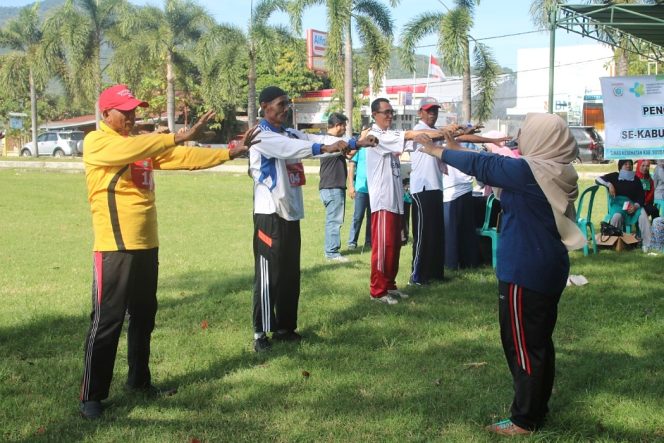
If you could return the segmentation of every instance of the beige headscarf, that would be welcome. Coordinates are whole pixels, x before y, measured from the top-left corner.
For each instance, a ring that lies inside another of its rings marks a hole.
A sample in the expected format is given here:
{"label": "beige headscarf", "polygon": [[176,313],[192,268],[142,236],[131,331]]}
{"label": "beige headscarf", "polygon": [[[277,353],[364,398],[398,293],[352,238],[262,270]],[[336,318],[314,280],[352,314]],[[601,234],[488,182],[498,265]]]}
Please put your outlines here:
{"label": "beige headscarf", "polygon": [[585,237],[577,226],[574,203],[578,195],[578,176],[571,163],[576,157],[576,143],[565,121],[559,115],[542,113],[528,113],[522,126],[518,140],[518,146],[523,158],[527,161],[537,182],[542,190],[552,208],[557,228],[563,242],[569,251],[583,247],[586,242]]}

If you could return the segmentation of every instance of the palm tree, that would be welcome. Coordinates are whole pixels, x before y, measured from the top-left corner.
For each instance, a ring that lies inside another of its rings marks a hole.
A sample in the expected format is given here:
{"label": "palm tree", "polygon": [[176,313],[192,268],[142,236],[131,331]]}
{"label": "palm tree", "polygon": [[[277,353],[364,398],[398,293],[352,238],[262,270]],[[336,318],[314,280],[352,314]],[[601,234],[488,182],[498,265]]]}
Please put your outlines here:
{"label": "palm tree", "polygon": [[[127,0],[66,0],[63,6],[57,10],[47,21],[45,25],[54,33],[59,32],[67,68],[65,85],[70,95],[83,103],[89,104],[95,103],[102,89],[102,77],[104,69],[102,57],[102,48],[106,46],[110,47],[109,35],[114,31],[118,24],[118,17],[127,7]],[[95,106],[96,119],[98,123],[101,117],[99,109]]]}
{"label": "palm tree", "polygon": [[187,72],[195,49],[195,44],[213,24],[213,20],[205,9],[192,0],[165,0],[163,10],[151,6],[127,9],[121,17],[119,32],[111,37],[115,44],[116,50],[113,59],[111,73],[116,76],[120,73],[139,75],[142,68],[146,64],[151,66],[158,65],[162,67],[166,78],[166,93],[167,97],[166,108],[169,130],[174,131],[175,121],[176,83],[178,83],[178,72]]}
{"label": "palm tree", "polygon": [[248,48],[248,39],[240,28],[227,25],[217,25],[204,35],[197,46],[195,54],[195,63],[200,73],[200,94],[207,107],[217,112],[217,118],[223,120],[222,131],[226,140],[234,134],[235,113],[237,108],[245,104],[241,91],[245,90],[247,84],[246,69],[248,62],[248,53],[237,48]]}
{"label": "palm tree", "polygon": [[38,157],[37,132],[37,93],[43,89],[52,72],[52,67],[56,66],[58,58],[51,43],[52,39],[42,28],[39,17],[39,1],[31,5],[21,9],[17,18],[8,22],[5,28],[0,30],[0,47],[10,48],[10,52],[0,57],[0,81],[6,86],[5,91],[17,97],[25,97],[29,92],[31,108],[31,119],[32,139],[34,147],[33,155]]}
{"label": "palm tree", "polygon": [[473,17],[475,1],[469,0],[456,0],[454,8],[445,12],[426,12],[416,17],[406,24],[400,42],[400,55],[403,64],[413,72],[415,68],[415,44],[426,35],[437,34],[437,48],[445,65],[450,69],[453,74],[462,74],[462,121],[467,122],[471,121],[472,99],[472,85],[470,55],[470,41],[474,42],[474,57],[478,75],[478,97],[475,116],[480,122],[489,118],[492,110],[499,69],[489,48],[473,39],[470,33],[473,23]]}
{"label": "palm tree", "polygon": [[[390,10],[387,6],[376,0],[292,0],[289,9],[293,26],[300,33],[303,10],[314,5],[323,5],[327,8],[328,32],[326,62],[330,75],[335,85],[343,84],[344,96],[344,112],[350,118],[353,114],[353,81],[352,34],[353,24],[369,60],[369,67],[373,72],[373,88],[378,89],[389,64],[393,26]],[[352,119],[347,124],[347,136],[353,133]],[[399,0],[390,0],[389,4],[393,7],[398,4]],[[340,62],[343,58],[343,71]]]}

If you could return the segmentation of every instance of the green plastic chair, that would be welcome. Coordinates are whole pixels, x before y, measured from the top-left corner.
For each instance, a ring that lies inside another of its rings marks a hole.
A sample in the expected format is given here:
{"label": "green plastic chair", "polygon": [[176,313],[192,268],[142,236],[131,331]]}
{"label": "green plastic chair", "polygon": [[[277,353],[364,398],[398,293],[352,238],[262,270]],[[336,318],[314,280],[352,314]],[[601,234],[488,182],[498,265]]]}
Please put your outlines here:
{"label": "green plastic chair", "polygon": [[642,208],[637,209],[633,214],[629,214],[622,209],[624,204],[631,201],[628,197],[622,196],[611,197],[607,188],[608,208],[608,212],[604,219],[605,222],[610,222],[613,215],[619,212],[622,213],[623,219],[623,230],[627,233],[632,233],[632,226],[636,225],[638,229],[638,221]]}
{"label": "green plastic chair", "polygon": [[486,205],[484,221],[482,227],[476,229],[477,234],[481,236],[489,237],[491,239],[492,247],[492,265],[495,270],[497,261],[498,237],[499,238],[498,232],[496,227],[491,227],[490,222],[493,204],[496,199],[494,194],[490,194],[487,200]]}
{"label": "green plastic chair", "polygon": [[[594,226],[592,222],[592,213],[595,195],[600,186],[597,185],[593,185],[583,191],[578,200],[577,215],[577,225],[586,237],[586,242],[583,248],[584,257],[589,254],[589,250],[588,241],[592,244],[593,253],[597,254],[598,251],[596,242]],[[584,208],[585,199],[588,198],[587,207],[585,216],[582,216]]]}

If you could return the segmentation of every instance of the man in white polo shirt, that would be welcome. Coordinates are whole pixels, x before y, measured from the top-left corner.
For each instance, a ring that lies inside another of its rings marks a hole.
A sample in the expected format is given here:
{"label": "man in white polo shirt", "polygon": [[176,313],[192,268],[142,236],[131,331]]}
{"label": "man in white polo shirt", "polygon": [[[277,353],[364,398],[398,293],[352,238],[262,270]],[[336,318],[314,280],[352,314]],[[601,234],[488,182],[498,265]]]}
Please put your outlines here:
{"label": "man in white polo shirt", "polygon": [[[372,116],[375,122],[368,133],[378,138],[378,146],[368,149],[366,155],[368,184],[370,197],[372,233],[372,249],[370,294],[372,299],[387,304],[397,304],[399,298],[409,297],[397,289],[396,278],[398,271],[401,242],[401,214],[403,214],[403,185],[401,180],[399,155],[403,152],[405,140],[411,140],[421,132],[432,138],[442,138],[443,131],[431,129],[404,131],[390,130],[394,112],[388,99],[378,98],[371,103]],[[459,128],[455,126],[446,128],[453,131]]]}
{"label": "man in white polo shirt", "polygon": [[[443,178],[444,164],[436,157],[417,151],[415,142],[411,157],[410,189],[413,201],[412,219],[413,237],[412,270],[409,283],[419,285],[428,283],[432,280],[442,280],[444,276],[444,246],[443,190]],[[438,116],[440,105],[434,97],[425,97],[420,102],[419,113],[420,121],[415,125],[414,130],[427,129],[434,129]]]}

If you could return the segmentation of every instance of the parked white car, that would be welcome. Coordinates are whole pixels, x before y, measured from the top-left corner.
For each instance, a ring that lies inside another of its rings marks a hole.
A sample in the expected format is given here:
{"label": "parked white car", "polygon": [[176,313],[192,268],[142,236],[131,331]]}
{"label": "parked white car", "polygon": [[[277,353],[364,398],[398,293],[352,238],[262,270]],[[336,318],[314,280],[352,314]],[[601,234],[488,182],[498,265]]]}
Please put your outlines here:
{"label": "parked white car", "polygon": [[[56,157],[73,156],[82,154],[82,141],[85,134],[81,131],[59,131],[55,132],[49,132],[43,133],[37,137],[38,149],[39,156],[51,156]],[[34,147],[33,142],[29,142],[24,145],[21,150],[20,155],[25,157],[33,155]]]}

